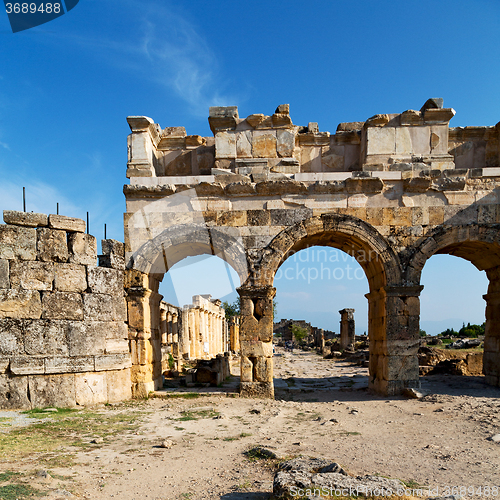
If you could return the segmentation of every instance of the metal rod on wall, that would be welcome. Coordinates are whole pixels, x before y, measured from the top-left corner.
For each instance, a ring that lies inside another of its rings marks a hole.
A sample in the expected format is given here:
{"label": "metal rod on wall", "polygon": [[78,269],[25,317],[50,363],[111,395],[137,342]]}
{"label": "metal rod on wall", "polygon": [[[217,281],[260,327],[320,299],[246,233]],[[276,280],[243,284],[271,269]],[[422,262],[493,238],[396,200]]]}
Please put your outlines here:
{"label": "metal rod on wall", "polygon": [[104,224],[104,238],[106,241],[107,237],[106,224]]}
{"label": "metal rod on wall", "polygon": [[91,234],[89,232],[89,213],[87,210],[87,234]]}
{"label": "metal rod on wall", "polygon": [[57,203],[57,211],[56,212],[58,216],[59,214],[59,203]]}
{"label": "metal rod on wall", "polygon": [[26,212],[26,200],[25,191],[25,187],[23,187],[23,211]]}

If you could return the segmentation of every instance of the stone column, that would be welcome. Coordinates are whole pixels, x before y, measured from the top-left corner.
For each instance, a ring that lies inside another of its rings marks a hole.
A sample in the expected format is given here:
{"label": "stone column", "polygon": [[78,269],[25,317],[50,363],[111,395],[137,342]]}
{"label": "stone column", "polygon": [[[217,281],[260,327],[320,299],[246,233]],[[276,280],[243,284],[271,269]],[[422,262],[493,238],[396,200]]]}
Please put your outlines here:
{"label": "stone column", "polygon": [[132,359],[131,375],[132,379],[132,393],[134,397],[147,397],[149,392],[162,388],[161,343],[159,321],[160,303],[162,296],[151,289],[150,285],[155,286],[154,279],[146,274],[135,270],[126,270],[125,275],[125,286],[127,293],[127,302],[129,337]]}
{"label": "stone column", "polygon": [[173,342],[173,329],[172,318],[173,316],[171,312],[167,312],[166,317],[166,326],[167,344],[171,345]]}
{"label": "stone column", "polygon": [[369,303],[369,348],[370,352],[369,369],[369,388],[377,392],[387,395],[399,394],[407,387],[419,388],[420,384],[419,380],[418,351],[420,345],[419,332],[419,316],[420,312],[419,295],[424,286],[386,286],[375,292],[370,292],[367,296]]}
{"label": "stone column", "polygon": [[483,361],[483,371],[486,382],[492,385],[500,386],[500,291],[489,292],[493,287],[491,283],[488,289],[489,293],[483,296],[486,303],[486,318]]}
{"label": "stone column", "polygon": [[240,393],[244,397],[274,398],[273,373],[273,350],[272,346],[273,324],[273,298],[276,292],[275,288],[271,286],[249,286],[237,288],[241,301],[240,345],[241,351],[241,372]]}
{"label": "stone column", "polygon": [[347,308],[339,311],[341,315],[340,328],[340,345],[341,349],[346,350],[354,350],[355,340],[355,327],[354,314],[355,310]]}
{"label": "stone column", "polygon": [[163,345],[167,345],[168,343],[168,315],[167,310],[163,309],[160,309],[160,324],[161,340]]}

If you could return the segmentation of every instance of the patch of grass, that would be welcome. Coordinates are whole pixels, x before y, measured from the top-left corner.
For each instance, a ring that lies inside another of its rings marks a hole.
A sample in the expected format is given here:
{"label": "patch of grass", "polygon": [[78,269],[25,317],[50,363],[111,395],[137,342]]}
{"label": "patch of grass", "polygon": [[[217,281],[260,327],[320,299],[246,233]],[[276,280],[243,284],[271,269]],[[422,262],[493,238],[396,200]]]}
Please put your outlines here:
{"label": "patch of grass", "polygon": [[67,466],[72,458],[72,452],[92,446],[89,441],[93,438],[101,437],[105,439],[137,429],[140,414],[127,412],[117,413],[69,409],[59,409],[55,412],[45,412],[38,409],[25,412],[26,414],[39,419],[30,426],[13,429],[1,437],[0,446],[0,462],[12,462],[30,456],[35,460],[54,467],[61,465]]}
{"label": "patch of grass", "polygon": [[21,500],[29,498],[38,497],[45,495],[45,493],[32,487],[28,485],[22,484],[11,484],[0,487],[0,499],[5,500]]}
{"label": "patch of grass", "polygon": [[178,431],[181,431],[186,429],[182,427],[179,427],[175,426],[174,429]]}
{"label": "patch of grass", "polygon": [[351,435],[361,435],[361,433],[356,431],[343,431],[336,434],[346,436]]}
{"label": "patch of grass", "polygon": [[234,441],[240,439],[239,437],[227,437],[223,438],[223,441]]}
{"label": "patch of grass", "polygon": [[2,482],[2,483],[10,480],[15,477],[17,477],[21,475],[20,473],[12,471],[7,471],[3,473],[0,473],[0,482]]}
{"label": "patch of grass", "polygon": [[252,435],[251,433],[241,432],[243,433],[240,433],[239,437],[241,438],[253,436]]}

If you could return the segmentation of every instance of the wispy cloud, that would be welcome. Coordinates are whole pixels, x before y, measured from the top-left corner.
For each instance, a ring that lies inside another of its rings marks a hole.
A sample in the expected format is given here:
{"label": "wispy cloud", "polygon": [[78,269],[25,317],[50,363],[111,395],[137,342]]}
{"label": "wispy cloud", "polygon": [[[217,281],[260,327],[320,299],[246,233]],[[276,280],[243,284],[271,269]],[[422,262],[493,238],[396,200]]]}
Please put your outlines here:
{"label": "wispy cloud", "polygon": [[8,144],[4,142],[0,141],[0,146],[9,151],[11,151],[11,150]]}

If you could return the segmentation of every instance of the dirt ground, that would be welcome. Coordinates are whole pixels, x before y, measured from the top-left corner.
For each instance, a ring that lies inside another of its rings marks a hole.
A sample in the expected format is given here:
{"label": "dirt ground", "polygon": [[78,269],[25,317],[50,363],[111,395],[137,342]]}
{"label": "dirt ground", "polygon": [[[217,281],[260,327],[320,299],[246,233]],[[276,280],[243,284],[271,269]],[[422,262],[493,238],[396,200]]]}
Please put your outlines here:
{"label": "dirt ground", "polygon": [[[377,474],[406,481],[411,487],[426,486],[439,496],[454,492],[451,487],[466,488],[469,497],[472,492],[498,499],[500,495],[500,444],[488,439],[500,432],[500,389],[486,385],[482,377],[430,376],[422,378],[422,391],[427,394],[423,399],[389,398],[371,394],[367,391],[367,369],[337,360],[326,360],[311,352],[296,351],[292,354],[278,349],[275,363],[276,401],[254,400],[222,396],[203,396],[196,398],[155,398],[93,409],[95,415],[109,419],[105,425],[122,425],[116,433],[97,432],[101,427],[75,428],[73,434],[81,434],[80,446],[67,445],[51,452],[40,450],[34,445],[31,453],[6,455],[5,443],[10,433],[21,432],[16,442],[20,445],[25,434],[39,432],[35,426],[16,427],[17,412],[7,412],[13,417],[0,428],[0,450],[5,452],[0,469],[0,498],[17,498],[2,495],[1,486],[14,480],[9,475],[18,474],[16,481],[30,485],[48,493],[48,498],[67,498],[140,500],[207,499],[255,500],[271,498],[274,462],[249,459],[244,453],[253,446],[260,445],[276,452],[277,456],[290,457],[301,455],[324,458],[340,463],[345,470],[354,475]],[[172,441],[172,447],[159,447],[164,440]],[[51,477],[45,477],[36,470],[47,470]],[[127,420],[133,416],[134,424],[127,428]],[[99,437],[91,444],[92,432]]]}

